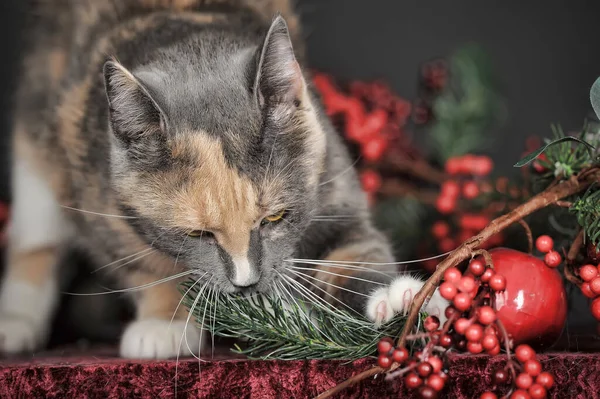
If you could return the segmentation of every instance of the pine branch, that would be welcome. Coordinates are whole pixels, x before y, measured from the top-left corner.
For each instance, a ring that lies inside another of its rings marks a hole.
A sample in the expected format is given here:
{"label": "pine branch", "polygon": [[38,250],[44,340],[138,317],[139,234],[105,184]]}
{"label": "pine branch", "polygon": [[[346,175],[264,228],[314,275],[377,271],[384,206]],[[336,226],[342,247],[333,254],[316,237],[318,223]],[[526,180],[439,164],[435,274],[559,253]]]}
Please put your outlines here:
{"label": "pine branch", "polygon": [[358,313],[353,313],[324,304],[310,302],[296,298],[292,301],[285,301],[279,297],[255,294],[248,297],[217,293],[203,289],[192,281],[181,284],[185,296],[184,303],[191,311],[198,324],[217,336],[235,338],[246,342],[244,347],[238,346],[232,350],[236,353],[245,355],[254,359],[275,359],[286,360],[309,359],[341,359],[354,360],[375,354],[378,341],[383,337],[398,335],[405,323],[406,317],[400,314],[377,330],[373,323]]}
{"label": "pine branch", "polygon": [[578,222],[585,232],[585,236],[589,238],[593,244],[597,243],[600,236],[600,191],[597,186],[591,186],[582,197],[575,200],[569,210],[575,214]]}

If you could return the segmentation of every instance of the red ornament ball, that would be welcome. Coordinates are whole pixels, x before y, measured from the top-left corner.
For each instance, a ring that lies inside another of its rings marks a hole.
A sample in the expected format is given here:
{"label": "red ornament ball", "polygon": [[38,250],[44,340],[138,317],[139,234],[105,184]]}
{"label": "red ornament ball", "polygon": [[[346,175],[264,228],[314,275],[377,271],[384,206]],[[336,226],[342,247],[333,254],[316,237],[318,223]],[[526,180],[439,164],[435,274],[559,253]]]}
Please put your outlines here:
{"label": "red ornament ball", "polygon": [[549,267],[554,268],[558,267],[562,262],[562,258],[560,254],[556,251],[552,250],[546,254],[544,258],[545,263],[549,266]]}
{"label": "red ornament ball", "polygon": [[590,265],[583,265],[579,270],[579,275],[583,280],[587,282],[591,281],[598,276],[598,269],[596,266]]}
{"label": "red ornament ball", "polygon": [[490,251],[495,270],[499,274],[505,277],[506,286],[503,291],[494,293],[492,302],[498,319],[503,323],[509,335],[511,335],[516,345],[526,342],[542,345],[551,344],[560,335],[567,316],[567,296],[561,275],[557,270],[547,267],[543,261],[531,255],[515,250],[504,248],[497,248]]}
{"label": "red ornament ball", "polygon": [[546,253],[552,250],[554,245],[553,239],[550,236],[546,235],[540,235],[536,240],[536,247],[540,252],[545,253]]}

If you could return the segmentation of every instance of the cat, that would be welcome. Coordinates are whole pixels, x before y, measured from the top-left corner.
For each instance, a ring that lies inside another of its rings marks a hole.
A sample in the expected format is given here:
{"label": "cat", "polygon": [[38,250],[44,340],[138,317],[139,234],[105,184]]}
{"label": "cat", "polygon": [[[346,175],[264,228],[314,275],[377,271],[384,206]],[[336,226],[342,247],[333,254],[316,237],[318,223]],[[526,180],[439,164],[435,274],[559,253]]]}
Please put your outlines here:
{"label": "cat", "polygon": [[[199,353],[202,345],[200,329],[188,321],[178,284],[188,277],[202,278],[219,291],[227,293],[267,292],[291,279],[302,282],[336,306],[340,301],[363,313],[378,326],[407,309],[423,282],[411,276],[391,273],[392,253],[387,238],[373,226],[366,199],[344,143],[326,116],[304,66],[304,48],[299,21],[289,0],[63,0],[37,2],[28,36],[14,108],[12,180],[13,193],[7,266],[0,293],[0,353],[11,354],[38,350],[45,345],[61,289],[58,278],[64,253],[73,247],[86,252],[98,268],[116,277],[133,301],[137,313],[120,338],[120,356],[132,358],[168,358]],[[443,318],[444,302],[437,292],[425,309]],[[189,345],[177,345],[184,334]],[[292,266],[310,269],[303,275]]]}

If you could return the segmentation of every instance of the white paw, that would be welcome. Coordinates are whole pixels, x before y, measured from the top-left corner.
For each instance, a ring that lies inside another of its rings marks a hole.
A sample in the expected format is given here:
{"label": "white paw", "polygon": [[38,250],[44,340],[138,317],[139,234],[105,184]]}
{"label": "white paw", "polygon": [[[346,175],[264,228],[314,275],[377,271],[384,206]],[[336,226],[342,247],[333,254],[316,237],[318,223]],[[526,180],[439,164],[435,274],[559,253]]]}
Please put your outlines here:
{"label": "white paw", "polygon": [[0,353],[7,354],[15,354],[33,351],[41,346],[40,338],[43,334],[36,327],[32,320],[26,318],[15,316],[2,315],[0,318]]}
{"label": "white paw", "polygon": [[[409,276],[402,276],[393,280],[388,287],[382,287],[371,293],[366,305],[366,316],[378,326],[391,320],[396,314],[401,313],[406,314],[409,310],[415,296],[422,287],[424,282],[416,278]],[[444,312],[449,303],[441,297],[437,289],[430,299],[424,310],[429,314],[437,316],[443,325],[446,319]]]}
{"label": "white paw", "polygon": [[207,332],[201,335],[201,331],[192,320],[188,323],[184,320],[172,320],[152,319],[146,319],[133,322],[127,327],[121,340],[120,353],[122,357],[138,359],[164,359],[173,358],[181,356],[199,355],[201,348],[201,340],[206,341]]}

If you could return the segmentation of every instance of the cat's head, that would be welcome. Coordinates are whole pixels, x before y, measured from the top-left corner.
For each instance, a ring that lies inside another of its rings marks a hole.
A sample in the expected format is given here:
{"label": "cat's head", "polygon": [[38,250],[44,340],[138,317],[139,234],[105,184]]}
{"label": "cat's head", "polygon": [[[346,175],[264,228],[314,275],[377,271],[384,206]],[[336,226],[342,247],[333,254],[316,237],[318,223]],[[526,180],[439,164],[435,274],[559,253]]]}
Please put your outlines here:
{"label": "cat's head", "polygon": [[324,167],[325,137],[299,65],[295,57],[285,21],[279,16],[273,22],[261,46],[222,34],[191,39],[163,52],[153,62],[130,71],[114,60],[105,63],[104,71],[112,134],[111,172],[114,187],[124,212],[135,217],[130,219],[133,227],[146,241],[178,262],[211,278],[217,287],[227,292],[251,289],[267,290],[284,260],[293,255],[299,239],[310,222],[311,212],[316,208],[319,177]]}

